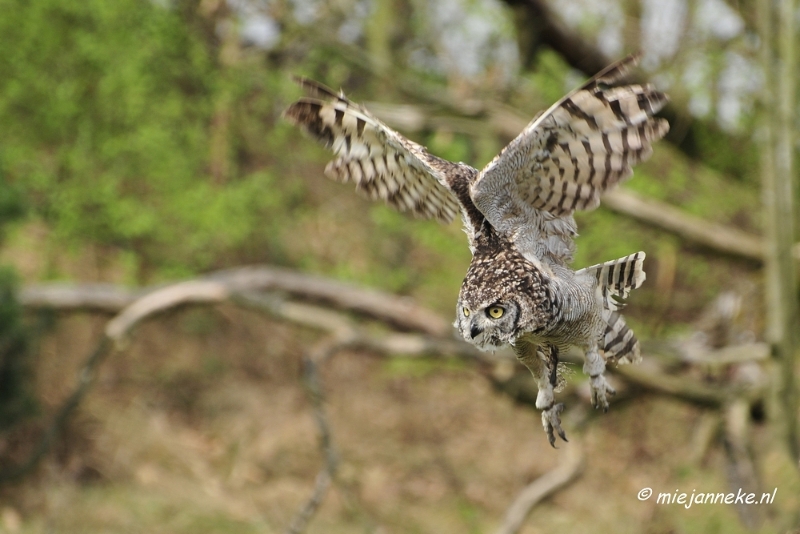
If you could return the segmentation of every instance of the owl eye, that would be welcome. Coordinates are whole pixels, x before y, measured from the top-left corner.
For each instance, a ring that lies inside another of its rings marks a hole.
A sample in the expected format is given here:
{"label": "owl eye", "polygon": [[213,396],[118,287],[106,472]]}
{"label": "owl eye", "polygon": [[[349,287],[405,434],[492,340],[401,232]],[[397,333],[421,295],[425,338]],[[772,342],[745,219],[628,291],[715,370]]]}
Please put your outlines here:
{"label": "owl eye", "polygon": [[489,308],[488,307],[487,314],[492,318],[497,319],[503,316],[505,310],[501,307],[497,306],[493,306]]}
{"label": "owl eye", "polygon": [[469,317],[470,313],[470,312],[465,306],[463,309],[462,307],[463,314],[465,317]]}

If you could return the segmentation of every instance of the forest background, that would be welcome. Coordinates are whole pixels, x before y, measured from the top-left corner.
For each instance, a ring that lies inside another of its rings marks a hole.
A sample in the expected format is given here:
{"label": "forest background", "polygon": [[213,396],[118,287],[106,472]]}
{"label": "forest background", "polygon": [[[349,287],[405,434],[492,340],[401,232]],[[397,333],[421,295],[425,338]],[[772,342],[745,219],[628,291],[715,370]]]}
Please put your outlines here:
{"label": "forest background", "polygon": [[[762,205],[764,72],[755,3],[711,0],[584,1],[410,0],[116,0],[0,0],[0,282],[3,298],[0,313],[0,532],[329,532],[484,532],[508,526],[507,509],[523,489],[564,464],[570,475],[531,511],[520,532],[783,532],[799,526],[800,480],[770,407],[775,372],[767,357]],[[594,212],[578,214],[577,268],[646,250],[648,281],[632,298],[625,317],[646,345],[643,368],[614,375],[622,395],[606,415],[590,414],[580,365],[565,392],[571,441],[553,451],[543,436],[527,371],[500,356],[490,361],[461,348],[415,351],[385,345],[345,347],[318,363],[319,376],[308,378],[329,320],[312,324],[317,311],[368,336],[430,335],[433,329],[400,324],[297,287],[269,292],[269,298],[309,304],[303,319],[230,300],[178,306],[144,321],[100,361],[90,358],[110,318],[145,289],[244,265],[272,266],[349,284],[404,297],[422,315],[449,322],[470,255],[460,226],[411,219],[322,176],[329,154],[280,117],[300,92],[291,76],[303,75],[343,90],[392,126],[442,157],[482,167],[538,112],[610,62],[638,49],[644,54],[637,75],[670,94],[670,134],[624,189]],[[772,506],[664,505],[636,498],[645,486],[660,492],[777,491]],[[47,301],[48,291],[63,287],[129,298],[119,306]],[[321,502],[308,506],[315,490]]]}

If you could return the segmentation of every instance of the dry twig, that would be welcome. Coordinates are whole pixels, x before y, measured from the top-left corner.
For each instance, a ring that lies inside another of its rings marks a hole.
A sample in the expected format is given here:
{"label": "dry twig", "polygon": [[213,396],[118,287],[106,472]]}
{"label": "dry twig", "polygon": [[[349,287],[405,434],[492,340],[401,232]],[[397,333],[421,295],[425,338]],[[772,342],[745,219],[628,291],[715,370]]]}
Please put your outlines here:
{"label": "dry twig", "polygon": [[98,342],[96,346],[89,355],[78,374],[78,379],[76,387],[63,403],[44,432],[42,438],[26,460],[19,465],[0,470],[0,485],[20,479],[33,470],[47,453],[64,426],[69,417],[78,406],[92,385],[97,369],[110,351],[112,345],[104,335]]}
{"label": "dry twig", "polygon": [[309,397],[312,403],[314,416],[320,435],[320,446],[325,463],[323,469],[318,473],[312,494],[295,515],[286,531],[286,534],[299,534],[304,531],[315,513],[321,504],[330,485],[335,478],[338,465],[338,459],[333,443],[330,424],[324,406],[324,396],[318,366],[347,345],[347,339],[339,339],[334,335],[317,344],[304,358],[304,380]]}
{"label": "dry twig", "polygon": [[[67,285],[58,283],[27,286],[20,292],[19,299],[23,306],[34,309],[47,308],[62,310],[91,309],[109,312],[118,312],[144,296],[158,292],[158,301],[148,301],[147,306],[160,306],[162,299],[175,302],[162,308],[166,309],[197,299],[201,302],[218,302],[227,298],[224,293],[243,293],[255,291],[277,291],[331,304],[336,307],[364,314],[404,329],[422,332],[436,336],[448,336],[451,332],[450,323],[431,311],[418,305],[410,298],[397,296],[325,278],[268,266],[250,266],[214,272],[207,276],[184,283],[193,285],[175,289],[176,284],[167,287],[159,286],[135,290],[107,284],[91,284]],[[140,316],[145,308],[140,307],[136,313]]]}
{"label": "dry twig", "polygon": [[[728,461],[728,476],[730,488],[734,491],[741,490],[747,493],[760,493],[760,484],[756,468],[749,447],[749,421],[750,405],[745,400],[737,399],[725,407],[724,421],[725,436],[724,440]],[[745,504],[737,504],[736,508],[741,520],[749,530],[757,529],[762,520],[758,507]]]}
{"label": "dry twig", "polygon": [[522,526],[531,509],[543,500],[567,485],[579,476],[584,466],[584,455],[581,447],[575,439],[572,433],[569,446],[565,448],[557,467],[538,478],[523,489],[506,512],[502,524],[495,534],[516,534]]}

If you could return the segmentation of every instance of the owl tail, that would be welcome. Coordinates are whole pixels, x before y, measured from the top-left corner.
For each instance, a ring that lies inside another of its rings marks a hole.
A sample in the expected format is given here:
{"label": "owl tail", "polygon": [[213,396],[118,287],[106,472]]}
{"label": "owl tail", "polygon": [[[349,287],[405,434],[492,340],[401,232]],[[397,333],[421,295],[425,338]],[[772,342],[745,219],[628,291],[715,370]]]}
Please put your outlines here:
{"label": "owl tail", "polygon": [[626,257],[581,269],[576,274],[588,274],[594,276],[597,281],[597,288],[600,293],[603,308],[607,310],[616,311],[624,307],[623,300],[627,297],[632,289],[639,288],[646,279],[646,274],[643,269],[643,264],[646,254],[641,251]]}
{"label": "owl tail", "polygon": [[601,341],[601,348],[604,354],[605,360],[610,363],[626,364],[627,363],[639,363],[641,359],[640,347],[639,342],[635,335],[625,322],[623,317],[619,312],[610,310],[604,309],[602,315],[605,325],[605,329]]}
{"label": "owl tail", "polygon": [[631,290],[640,287],[647,277],[643,269],[643,261],[647,255],[641,251],[623,258],[588,267],[577,272],[593,275],[596,279],[598,295],[602,303],[602,317],[605,324],[605,328],[601,341],[601,345],[606,361],[620,363],[638,363],[641,359],[639,343],[632,330],[628,327],[619,311],[624,307],[623,299],[627,298]]}

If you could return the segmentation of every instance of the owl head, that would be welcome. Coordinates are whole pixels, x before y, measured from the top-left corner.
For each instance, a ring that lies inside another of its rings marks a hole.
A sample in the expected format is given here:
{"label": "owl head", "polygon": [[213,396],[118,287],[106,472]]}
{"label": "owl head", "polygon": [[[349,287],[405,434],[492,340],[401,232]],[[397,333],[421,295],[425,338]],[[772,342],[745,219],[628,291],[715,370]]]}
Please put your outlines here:
{"label": "owl head", "polygon": [[465,340],[484,350],[493,350],[505,344],[513,342],[519,332],[518,326],[520,314],[520,308],[518,302],[510,295],[497,294],[483,299],[469,298],[462,287],[462,291],[457,303],[456,318],[454,325]]}
{"label": "owl head", "polygon": [[455,326],[465,340],[484,350],[492,350],[513,342],[523,333],[540,331],[552,322],[553,312],[553,302],[548,280],[536,266],[512,249],[506,247],[493,254],[474,256],[461,287],[457,304]]}

